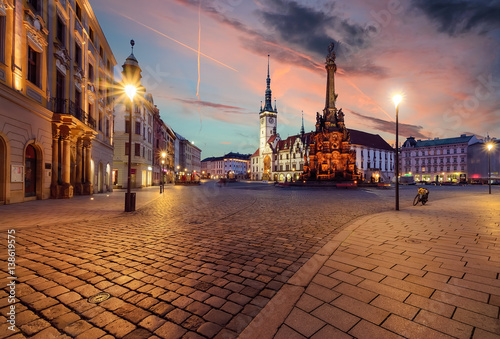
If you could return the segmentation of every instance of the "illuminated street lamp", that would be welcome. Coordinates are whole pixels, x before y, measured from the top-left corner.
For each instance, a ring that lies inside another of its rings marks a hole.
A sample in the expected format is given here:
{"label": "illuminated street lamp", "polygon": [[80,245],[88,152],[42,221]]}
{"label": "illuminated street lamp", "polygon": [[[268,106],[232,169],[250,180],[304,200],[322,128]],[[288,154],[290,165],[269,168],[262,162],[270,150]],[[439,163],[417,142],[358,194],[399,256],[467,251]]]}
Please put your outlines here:
{"label": "illuminated street lamp", "polygon": [[161,155],[162,159],[161,161],[162,165],[161,172],[161,178],[160,193],[163,193],[164,189],[164,183],[165,185],[164,176],[164,167],[165,161],[167,154],[166,152],[162,152]]}
{"label": "illuminated street lamp", "polygon": [[489,190],[489,194],[491,194],[491,151],[493,147],[493,145],[492,143],[488,143],[487,145],[488,153],[488,165],[489,163],[488,170],[488,178]]}
{"label": "illuminated street lamp", "polygon": [[125,197],[125,212],[130,212],[135,211],[135,193],[131,193],[131,164],[132,142],[132,119],[134,103],[134,98],[139,90],[142,92],[143,88],[140,83],[141,75],[141,70],[137,60],[133,54],[133,48],[135,44],[134,40],[131,40],[130,43],[132,48],[132,52],[125,62],[122,66],[123,70],[122,73],[123,77],[124,91],[130,100],[129,129],[128,169],[127,190]]}
{"label": "illuminated street lamp", "polygon": [[129,137],[128,168],[127,191],[125,199],[125,212],[131,212],[135,210],[135,204],[132,203],[131,188],[131,164],[132,142],[132,121],[133,109],[134,97],[137,91],[136,87],[132,85],[125,85],[125,92],[130,99],[131,103],[130,107],[129,122]]}
{"label": "illuminated street lamp", "polygon": [[393,98],[394,103],[396,108],[396,155],[395,159],[396,163],[395,169],[396,185],[395,210],[399,210],[399,159],[398,138],[398,121],[399,105],[402,99],[402,95],[395,95]]}

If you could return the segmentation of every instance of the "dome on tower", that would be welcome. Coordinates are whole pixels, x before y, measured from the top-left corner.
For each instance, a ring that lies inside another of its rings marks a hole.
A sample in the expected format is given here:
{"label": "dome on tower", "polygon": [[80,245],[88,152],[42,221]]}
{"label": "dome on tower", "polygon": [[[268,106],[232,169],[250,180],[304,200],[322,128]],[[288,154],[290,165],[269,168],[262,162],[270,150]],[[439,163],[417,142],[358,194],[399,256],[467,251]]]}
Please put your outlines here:
{"label": "dome on tower", "polygon": [[128,56],[124,64],[125,65],[134,66],[139,67],[139,66],[138,62],[133,53],[132,54]]}

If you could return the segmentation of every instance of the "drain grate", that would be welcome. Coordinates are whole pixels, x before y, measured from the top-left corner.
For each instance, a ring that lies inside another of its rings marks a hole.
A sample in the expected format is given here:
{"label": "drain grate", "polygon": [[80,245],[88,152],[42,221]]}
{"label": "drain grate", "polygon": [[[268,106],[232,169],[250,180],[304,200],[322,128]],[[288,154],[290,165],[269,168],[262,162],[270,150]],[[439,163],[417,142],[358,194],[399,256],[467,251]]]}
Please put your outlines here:
{"label": "drain grate", "polygon": [[96,304],[104,301],[110,298],[110,294],[105,292],[101,292],[97,294],[88,298],[88,302]]}

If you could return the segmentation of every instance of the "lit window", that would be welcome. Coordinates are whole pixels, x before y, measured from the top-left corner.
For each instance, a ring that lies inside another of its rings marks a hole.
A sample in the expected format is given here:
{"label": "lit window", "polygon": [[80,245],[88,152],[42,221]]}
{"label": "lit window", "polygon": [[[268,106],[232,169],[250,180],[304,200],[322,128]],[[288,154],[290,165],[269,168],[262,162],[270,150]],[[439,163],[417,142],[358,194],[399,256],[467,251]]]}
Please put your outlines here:
{"label": "lit window", "polygon": [[29,81],[39,87],[40,87],[40,73],[39,75],[40,67],[40,53],[35,52],[29,45],[28,48],[28,81]]}

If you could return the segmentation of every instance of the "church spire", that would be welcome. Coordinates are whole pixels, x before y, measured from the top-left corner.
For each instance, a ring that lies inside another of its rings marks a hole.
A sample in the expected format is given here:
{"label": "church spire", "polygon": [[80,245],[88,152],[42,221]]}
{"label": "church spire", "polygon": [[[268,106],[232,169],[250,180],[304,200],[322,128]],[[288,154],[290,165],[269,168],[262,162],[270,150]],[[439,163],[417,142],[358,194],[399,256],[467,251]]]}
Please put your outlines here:
{"label": "church spire", "polygon": [[303,113],[303,109],[302,112],[302,124],[300,132],[300,133],[302,137],[305,133],[304,124]]}
{"label": "church spire", "polygon": [[269,54],[268,57],[268,66],[266,84],[267,84],[265,94],[265,101],[263,111],[275,112],[275,110],[273,110],[272,103],[272,94],[270,86],[271,78],[270,80],[269,63]]}

